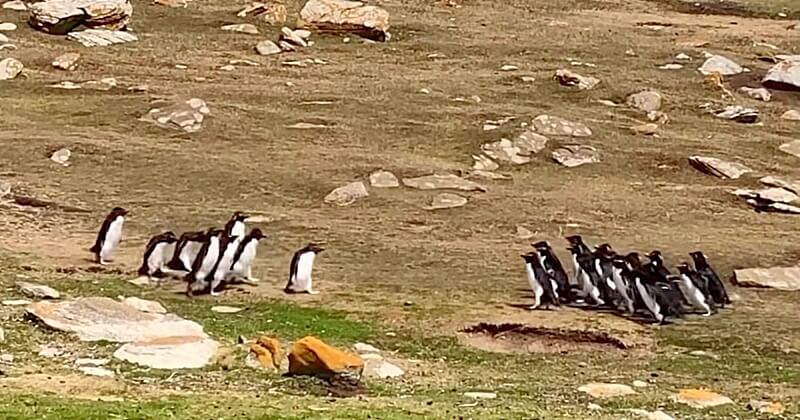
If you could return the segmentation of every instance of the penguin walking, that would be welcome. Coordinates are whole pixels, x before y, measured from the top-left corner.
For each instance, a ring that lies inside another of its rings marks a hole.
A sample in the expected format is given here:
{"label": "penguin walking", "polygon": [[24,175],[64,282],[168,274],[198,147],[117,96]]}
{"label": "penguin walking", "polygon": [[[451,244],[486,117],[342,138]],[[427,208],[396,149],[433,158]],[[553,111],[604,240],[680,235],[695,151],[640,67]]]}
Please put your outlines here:
{"label": "penguin walking", "polygon": [[118,246],[121,240],[124,221],[128,211],[120,207],[115,207],[107,216],[103,222],[99,231],[94,245],[90,248],[90,252],[95,253],[96,262],[102,265],[107,265],[113,253]]}
{"label": "penguin walking", "polygon": [[618,295],[617,286],[612,277],[614,269],[612,262],[617,253],[606,243],[597,247],[593,253],[595,268],[599,278],[598,288],[602,299],[608,304],[616,304],[620,299]]}
{"label": "penguin walking", "polygon": [[577,267],[576,276],[580,291],[585,299],[590,299],[595,305],[600,306],[605,305],[605,301],[601,297],[601,293],[598,287],[600,280],[599,276],[595,268],[594,258],[591,253],[587,253],[577,254],[577,249],[573,248],[569,248],[573,255],[574,260]]}
{"label": "penguin walking", "polygon": [[256,256],[257,247],[260,240],[267,238],[260,229],[254,228],[240,241],[230,269],[229,277],[232,279],[242,278],[245,283],[256,283],[260,280],[252,276],[252,264]]}
{"label": "penguin walking", "polygon": [[550,276],[554,283],[554,291],[560,302],[569,303],[572,299],[572,292],[569,277],[563,267],[561,262],[550,245],[547,241],[542,241],[531,244],[536,250],[540,258],[541,263],[545,270]]}
{"label": "penguin walking", "polygon": [[630,316],[634,315],[635,311],[635,306],[633,294],[631,287],[627,280],[629,270],[626,263],[623,258],[619,256],[615,256],[612,260],[612,272],[611,277],[616,286],[617,295],[619,300],[616,304],[624,306],[626,313]]}
{"label": "penguin walking", "polygon": [[249,217],[240,211],[235,211],[231,217],[224,227],[225,234],[231,237],[236,237],[240,240],[244,238],[246,234],[246,229],[245,220]]}
{"label": "penguin walking", "polygon": [[732,304],[724,285],[716,273],[707,261],[705,255],[700,251],[695,251],[690,253],[694,263],[695,269],[707,284],[709,294],[713,300],[713,303],[719,305],[723,308],[727,305]]}
{"label": "penguin walking", "polygon": [[171,270],[188,272],[192,269],[195,259],[207,238],[206,231],[196,231],[194,232],[186,232],[181,235],[175,247],[171,260],[167,263],[167,267]]}
{"label": "penguin walking", "polygon": [[694,309],[702,311],[704,316],[710,316],[713,312],[713,308],[709,301],[708,292],[703,280],[696,271],[692,270],[688,263],[684,262],[677,266],[680,275],[672,277],[672,280],[680,290],[686,302]]}
{"label": "penguin walking", "polygon": [[629,272],[638,301],[641,305],[640,309],[641,309],[651,317],[658,325],[664,321],[664,316],[662,313],[662,309],[656,296],[660,293],[656,286],[649,283],[644,279],[644,274],[640,271],[637,270]]}
{"label": "penguin walking", "polygon": [[239,239],[234,236],[229,236],[223,233],[220,239],[220,253],[219,258],[216,263],[210,274],[211,281],[210,288],[210,295],[215,296],[220,295],[219,289],[224,285],[224,281],[229,275],[230,269],[233,264],[234,258],[239,247]]}
{"label": "penguin walking", "polygon": [[656,281],[666,282],[668,278],[672,273],[665,267],[662,255],[659,250],[654,250],[645,256],[650,260],[645,266],[651,277],[652,275]]}
{"label": "penguin walking", "polygon": [[547,308],[551,305],[559,306],[559,300],[553,288],[553,281],[542,265],[540,256],[534,252],[521,255],[525,262],[527,276],[530,287],[534,294],[534,304],[528,308],[533,310],[544,304]]}
{"label": "penguin walking", "polygon": [[220,230],[212,228],[206,232],[206,240],[197,255],[192,266],[192,269],[186,277],[187,283],[187,290],[186,294],[191,297],[194,292],[205,290],[208,286],[207,278],[213,271],[218,261],[221,252],[220,239],[224,232]]}
{"label": "penguin walking", "polygon": [[158,235],[153,236],[147,243],[144,254],[142,264],[138,270],[139,276],[146,276],[150,278],[160,278],[164,276],[163,270],[169,257],[172,253],[172,248],[178,239],[173,232],[169,231]]}
{"label": "penguin walking", "polygon": [[325,249],[313,243],[310,243],[295,253],[290,264],[289,280],[283,291],[287,293],[299,293],[318,294],[319,292],[313,290],[312,279],[313,264],[317,255]]}

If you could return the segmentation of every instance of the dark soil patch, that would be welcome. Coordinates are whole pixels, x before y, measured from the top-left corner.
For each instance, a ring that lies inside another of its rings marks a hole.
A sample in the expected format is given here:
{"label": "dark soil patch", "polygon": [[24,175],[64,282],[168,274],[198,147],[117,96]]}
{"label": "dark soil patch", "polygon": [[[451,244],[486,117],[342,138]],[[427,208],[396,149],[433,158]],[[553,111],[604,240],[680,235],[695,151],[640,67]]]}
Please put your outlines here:
{"label": "dark soil patch", "polygon": [[732,91],[736,92],[740,88],[744,86],[755,88],[766,87],[772,95],[771,101],[781,102],[791,106],[795,106],[800,105],[800,91],[790,89],[783,86],[763,85],[762,81],[767,71],[759,69],[754,69],[750,72],[748,72],[726,77],[726,81]]}
{"label": "dark soil patch", "polygon": [[[753,9],[747,6],[731,1],[700,1],[674,0],[649,0],[652,2],[665,5],[676,11],[681,13],[705,15],[714,15],[744,17],[755,18],[774,18],[776,14],[763,10]],[[800,11],[788,11],[786,19],[793,19],[800,18]]]}
{"label": "dark soil patch", "polygon": [[623,340],[603,331],[543,328],[519,324],[506,323],[502,324],[481,323],[464,329],[460,332],[465,333],[464,340],[471,346],[487,351],[506,353],[566,353],[576,351],[595,351],[599,350],[610,351],[629,350],[633,347]]}

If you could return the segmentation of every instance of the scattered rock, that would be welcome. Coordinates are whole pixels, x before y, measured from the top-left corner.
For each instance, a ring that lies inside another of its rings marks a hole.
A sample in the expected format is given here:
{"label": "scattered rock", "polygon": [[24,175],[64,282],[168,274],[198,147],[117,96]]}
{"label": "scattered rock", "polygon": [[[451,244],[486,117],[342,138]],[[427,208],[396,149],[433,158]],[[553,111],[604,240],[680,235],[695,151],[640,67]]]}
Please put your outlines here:
{"label": "scattered rock", "polygon": [[507,174],[502,174],[489,171],[478,170],[474,170],[467,173],[467,178],[472,178],[476,177],[481,178],[492,180],[510,180],[513,178]]}
{"label": "scattered rock", "polygon": [[173,8],[188,8],[188,2],[193,0],[153,0],[153,4],[167,6]]}
{"label": "scattered rock", "polygon": [[796,291],[800,290],[800,267],[774,267],[770,268],[754,268],[734,270],[734,280],[737,285],[744,287],[754,287],[769,288],[788,291]]}
{"label": "scattered rock", "polygon": [[588,90],[593,88],[600,83],[600,80],[596,78],[588,76],[583,76],[565,69],[558,69],[553,77],[563,86],[576,86],[582,90]]}
{"label": "scattered rock", "polygon": [[467,191],[474,191],[487,192],[486,187],[471,181],[464,179],[452,174],[434,174],[413,178],[405,178],[402,180],[404,185],[408,187],[423,190],[448,189]]}
{"label": "scattered rock", "polygon": [[328,128],[328,126],[323,124],[318,124],[303,122],[299,122],[291,125],[285,127],[295,129],[317,129]]}
{"label": "scattered rock", "polygon": [[330,192],[323,200],[327,203],[334,204],[338,206],[347,206],[360,199],[367,197],[369,194],[363,182],[357,181],[358,182],[353,182],[337,188]]}
{"label": "scattered rock", "polygon": [[388,171],[382,170],[378,170],[369,175],[369,181],[371,186],[377,188],[390,188],[399,187],[400,184],[398,178],[392,173]]}
{"label": "scattered rock", "polygon": [[[2,45],[7,43],[10,41],[9,38],[1,33],[0,34],[0,47],[5,47],[5,45]],[[1,52],[3,48],[0,48],[0,50]]]}
{"label": "scattered rock", "polygon": [[636,380],[632,382],[633,387],[638,388],[644,388],[648,386],[646,382],[640,380]]}
{"label": "scattered rock", "polygon": [[527,156],[531,153],[523,154],[521,149],[513,142],[505,138],[496,142],[488,143],[481,146],[483,153],[496,161],[517,165],[529,163],[531,159]]}
{"label": "scattered rock", "polygon": [[22,63],[18,60],[14,58],[8,57],[0,61],[0,81],[5,80],[10,80],[15,78],[20,74],[24,67]]}
{"label": "scattered rock", "polygon": [[77,66],[78,61],[81,57],[79,53],[65,53],[55,58],[53,62],[52,61],[52,66],[58,69],[70,71],[70,70],[74,70]]}
{"label": "scattered rock", "polygon": [[272,370],[278,369],[280,367],[282,358],[282,346],[279,340],[275,338],[267,336],[261,336],[255,342],[250,345],[250,350],[249,357],[255,360],[260,368]]}
{"label": "scattered rock", "polygon": [[744,70],[740,65],[725,57],[718,55],[711,55],[706,60],[701,67],[697,68],[699,72],[704,75],[708,75],[714,72],[718,72],[721,76],[729,76],[742,73]]}
{"label": "scattered rock", "polygon": [[777,415],[782,414],[785,410],[785,408],[781,402],[777,401],[765,401],[751,400],[747,406],[748,409],[762,413]]}
{"label": "scattered rock", "polygon": [[472,155],[474,162],[472,168],[479,171],[493,171],[499,168],[499,165],[493,161],[489,158],[483,155]]}
{"label": "scattered rock", "polygon": [[75,360],[74,364],[77,366],[103,366],[109,363],[111,361],[108,359],[100,359],[84,358],[80,358]]}
{"label": "scattered rock", "polygon": [[301,10],[297,25],[301,27],[321,32],[340,33],[355,33],[366,38],[378,41],[386,41],[390,36],[388,32],[389,26],[389,13],[385,10],[376,6],[366,5],[359,1],[335,0],[309,0]]}
{"label": "scattered rock", "polygon": [[639,416],[644,419],[649,420],[675,420],[675,419],[662,411],[658,410],[651,412],[646,410],[636,409],[632,409],[631,412]]}
{"label": "scattered rock", "polygon": [[285,5],[278,3],[271,3],[267,5],[263,3],[253,3],[237,13],[237,16],[244,17],[248,15],[261,16],[268,23],[272,25],[283,24],[287,19],[287,10]]}
{"label": "scattered rock", "polygon": [[298,34],[297,35],[294,31],[287,27],[283,27],[281,30],[281,34],[280,39],[287,42],[299,47],[308,47],[306,40]]}
{"label": "scattered rock", "polygon": [[654,123],[647,123],[630,127],[630,129],[634,134],[647,135],[649,136],[654,135],[658,132],[659,125]]}
{"label": "scattered rock", "polygon": [[722,178],[731,179],[737,179],[746,174],[752,173],[754,171],[743,164],[725,161],[717,158],[700,156],[690,156],[689,161],[690,165],[702,172]]}
{"label": "scattered rock", "polygon": [[48,286],[43,285],[34,283],[20,281],[16,283],[17,288],[25,295],[32,298],[47,299],[60,299],[60,293],[56,290]]}
{"label": "scattered rock", "polygon": [[800,110],[789,110],[782,114],[781,118],[786,120],[795,121],[800,121]]}
{"label": "scattered rock", "polygon": [[0,343],[4,342],[5,340],[5,333],[3,328],[1,326],[0,329]]}
{"label": "scattered rock", "polygon": [[289,374],[296,375],[311,375],[328,381],[341,380],[354,384],[359,383],[364,367],[364,361],[358,356],[337,349],[312,336],[307,336],[294,343],[289,354]]}
{"label": "scattered rock", "polygon": [[721,110],[714,112],[716,117],[735,121],[736,122],[751,124],[757,122],[759,115],[758,109],[749,108],[739,105],[730,105]]}
{"label": "scattered rock", "polygon": [[3,299],[2,304],[6,306],[24,306],[33,303],[29,300],[21,299],[16,299],[14,300],[4,300]]}
{"label": "scattered rock", "polygon": [[457,194],[449,193],[440,193],[433,197],[431,204],[425,209],[429,210],[433,210],[446,209],[452,208],[461,207],[467,204],[468,200],[464,197]]}
{"label": "scattered rock", "polygon": [[17,25],[13,23],[7,22],[4,22],[0,23],[0,31],[13,31],[17,29]]}
{"label": "scattered rock", "polygon": [[255,35],[260,34],[256,26],[252,24],[230,24],[228,25],[223,25],[220,29],[224,31],[235,32],[248,34]]}
{"label": "scattered rock", "polygon": [[585,125],[581,123],[572,122],[559,117],[547,115],[539,115],[533,119],[531,124],[537,133],[547,136],[562,136],[587,137],[592,135],[591,130]]}
{"label": "scattered rock", "polygon": [[745,189],[738,189],[732,192],[733,194],[746,199],[757,199],[790,204],[791,203],[797,203],[800,198],[798,195],[793,192],[783,188],[777,187],[773,188],[769,188],[757,190]]}
{"label": "scattered rock", "polygon": [[788,56],[769,70],[762,81],[763,86],[771,89],[788,90],[800,90],[800,55],[798,56]]}
{"label": "scattered rock", "polygon": [[60,348],[44,344],[46,345],[40,345],[38,355],[42,357],[52,358],[57,357],[64,354],[64,350]]}
{"label": "scattered rock", "polygon": [[53,152],[50,159],[54,162],[59,164],[63,166],[69,166],[69,160],[71,156],[71,151],[67,148],[62,148]]}
{"label": "scattered rock", "polygon": [[514,71],[519,70],[519,68],[518,66],[506,64],[507,65],[503,65],[500,69],[502,71]]}
{"label": "scattered rock", "polygon": [[771,93],[765,88],[751,88],[746,86],[742,86],[739,90],[750,97],[754,99],[760,100],[766,102],[771,101]]}
{"label": "scattered rock", "polygon": [[354,344],[354,348],[359,354],[368,353],[380,353],[380,350],[373,346],[369,344],[359,342]]}
{"label": "scattered rock", "polygon": [[678,394],[672,396],[673,401],[680,403],[686,404],[694,408],[709,408],[732,403],[733,401],[729,398],[708,390],[700,389],[681,389]]}
{"label": "scattered rock", "polygon": [[217,342],[207,337],[195,335],[183,336],[172,335],[127,343],[113,353],[115,358],[140,365],[158,369],[192,369],[204,367],[212,361],[218,350],[219,346]]}
{"label": "scattered rock", "polygon": [[683,64],[672,63],[668,63],[658,67],[659,69],[666,70],[679,70],[683,68]]}
{"label": "scattered rock", "polygon": [[646,113],[657,111],[662,107],[662,96],[659,92],[647,90],[629,95],[626,100],[626,104],[631,107],[635,108]]}
{"label": "scattered rock", "polygon": [[0,354],[0,362],[8,364],[13,363],[14,359],[14,357],[12,354],[4,353],[5,354]]}
{"label": "scattered rock", "polygon": [[233,65],[229,64],[228,65],[224,65],[219,68],[220,70],[225,71],[233,71],[237,68]]}
{"label": "scattered rock", "polygon": [[636,393],[630,386],[621,384],[592,383],[578,387],[578,391],[586,393],[595,398],[608,398],[624,396],[634,394]]}
{"label": "scattered rock", "polygon": [[596,150],[594,147],[586,145],[565,145],[552,152],[552,159],[562,165],[570,168],[592,163],[597,163],[599,160],[596,155]]}
{"label": "scattered rock", "polygon": [[153,123],[160,127],[165,128],[178,129],[188,133],[193,133],[199,131],[206,116],[210,115],[210,111],[205,101],[198,98],[192,98],[188,100],[151,109],[141,120]]}
{"label": "scattered rock", "polygon": [[690,56],[684,53],[680,53],[675,56],[676,61],[677,60],[682,61],[691,61],[692,59]]}
{"label": "scattered rock", "polygon": [[706,351],[700,350],[695,350],[688,353],[691,354],[689,355],[700,357],[709,357],[716,360],[720,358],[716,355],[712,353]]}
{"label": "scattered rock", "polygon": [[7,1],[3,3],[2,8],[11,10],[20,11],[25,11],[28,9],[27,4],[20,0],[14,0],[12,1]]}
{"label": "scattered rock", "polygon": [[228,314],[232,314],[240,312],[244,309],[242,308],[222,305],[218,305],[220,306],[212,306],[211,311],[218,313]]}
{"label": "scattered rock", "polygon": [[121,302],[126,305],[130,306],[142,312],[145,312],[159,314],[166,314],[167,311],[159,302],[142,299],[135,297],[128,297],[120,300]]}
{"label": "scattered rock", "polygon": [[115,376],[114,372],[107,369],[100,367],[86,366],[82,366],[77,369],[85,374],[90,376],[107,377],[113,377]]}
{"label": "scattered rock", "polygon": [[67,39],[76,41],[87,47],[105,46],[138,41],[137,37],[129,32],[97,29],[88,29],[78,32],[71,32],[67,35]]}
{"label": "scattered rock", "polygon": [[477,399],[495,399],[497,398],[497,394],[493,392],[465,392],[463,395],[468,398]]}
{"label": "scattered rock", "polygon": [[258,43],[255,47],[256,50],[259,55],[267,56],[281,53],[282,49],[274,42],[270,40],[265,40]]}
{"label": "scattered rock", "polygon": [[69,33],[78,26],[83,25],[89,28],[119,31],[127,26],[133,11],[132,2],[125,0],[49,0],[30,4],[29,24],[35,29],[52,34],[63,35]]}
{"label": "scattered rock", "polygon": [[403,376],[405,372],[403,369],[381,358],[377,360],[372,360],[366,357],[365,362],[365,366],[363,375],[370,378],[387,379],[395,378]]}
{"label": "scattered rock", "polygon": [[800,195],[800,179],[786,179],[773,176],[767,176],[760,179],[759,181],[764,184],[769,186],[778,187],[792,192],[792,193]]}

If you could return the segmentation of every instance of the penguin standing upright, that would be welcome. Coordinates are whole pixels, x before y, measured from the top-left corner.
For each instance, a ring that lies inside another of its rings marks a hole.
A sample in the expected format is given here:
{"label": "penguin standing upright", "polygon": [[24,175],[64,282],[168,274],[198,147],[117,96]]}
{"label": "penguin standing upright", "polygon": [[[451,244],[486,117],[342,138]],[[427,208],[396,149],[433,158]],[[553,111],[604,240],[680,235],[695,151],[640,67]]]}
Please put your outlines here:
{"label": "penguin standing upright", "polygon": [[190,271],[194,263],[196,257],[206,240],[206,231],[196,231],[192,232],[183,232],[175,246],[171,260],[166,264],[168,269],[178,271]]}
{"label": "penguin standing upright", "polygon": [[316,255],[325,250],[314,243],[310,243],[295,253],[290,264],[289,280],[284,290],[287,293],[303,293],[316,294],[320,292],[312,290],[312,271]]}
{"label": "penguin standing upright", "polygon": [[677,266],[679,272],[679,276],[675,276],[671,279],[680,290],[686,302],[693,308],[703,311],[703,316],[710,316],[713,312],[713,308],[709,301],[707,289],[702,279],[696,271],[692,270],[688,263],[684,262]]}
{"label": "penguin standing upright", "polygon": [[225,233],[221,230],[211,228],[206,233],[206,239],[195,259],[190,273],[186,277],[187,283],[187,295],[190,296],[196,291],[205,290],[208,285],[207,278],[212,272],[218,261],[221,252],[220,245],[220,237]]}
{"label": "penguin standing upright", "polygon": [[723,309],[725,305],[730,305],[731,301],[724,285],[716,273],[707,261],[704,254],[700,251],[695,251],[690,253],[690,255],[694,261],[695,269],[707,284],[709,294],[713,300],[714,304],[720,305]]}
{"label": "penguin standing upright", "polygon": [[663,260],[662,253],[658,250],[654,250],[645,256],[650,260],[645,266],[650,275],[654,277],[655,280],[663,282],[666,282],[668,278],[671,274],[669,270],[665,267]]}
{"label": "penguin standing upright", "polygon": [[123,224],[128,211],[120,207],[115,207],[107,216],[102,224],[97,236],[96,241],[89,251],[94,253],[96,258],[96,262],[102,265],[107,265],[111,256],[121,241]]}
{"label": "penguin standing upright", "polygon": [[643,271],[637,270],[628,272],[638,301],[641,305],[640,309],[651,316],[656,323],[661,323],[664,321],[664,317],[661,306],[658,302],[656,295],[660,293],[657,287],[646,281]]}
{"label": "penguin standing upright", "polygon": [[545,270],[541,263],[541,257],[535,252],[521,255],[525,262],[527,276],[529,284],[534,294],[534,304],[529,309],[533,310],[543,304],[547,306],[552,305],[559,305],[558,297],[556,295],[553,288],[553,283],[549,275]]}
{"label": "penguin standing upright", "polygon": [[210,292],[211,296],[217,296],[221,293],[217,290],[223,285],[224,280],[228,277],[237,250],[239,246],[239,240],[237,237],[228,235],[223,233],[220,239],[220,252],[219,257],[209,276],[211,277]]}
{"label": "penguin standing upright", "polygon": [[249,217],[240,211],[235,211],[231,217],[224,227],[225,234],[231,237],[236,237],[240,240],[244,238],[246,234],[245,220]]}
{"label": "penguin standing upright", "polygon": [[151,278],[159,278],[163,276],[162,268],[163,270],[167,261],[172,252],[171,248],[179,240],[172,231],[153,236],[147,243],[144,254],[142,264],[137,273],[142,276],[147,276]]}
{"label": "penguin standing upright", "polygon": [[252,264],[256,256],[257,246],[260,240],[266,237],[260,229],[254,228],[240,241],[232,263],[229,275],[232,279],[241,278],[246,282],[251,283],[256,283],[260,280],[252,276]]}
{"label": "penguin standing upright", "polygon": [[598,273],[599,280],[598,287],[601,293],[601,298],[608,304],[613,304],[621,300],[618,295],[617,286],[612,277],[614,269],[612,262],[617,253],[606,243],[597,247],[593,254],[596,272]]}
{"label": "penguin standing upright", "polygon": [[563,267],[561,262],[550,245],[547,241],[540,241],[531,245],[538,251],[542,265],[551,278],[555,282],[554,291],[561,302],[567,303],[572,300],[572,292],[569,277]]}
{"label": "penguin standing upright", "polygon": [[630,277],[626,274],[629,272],[627,265],[622,257],[616,255],[612,260],[612,273],[611,277],[616,286],[617,295],[619,299],[617,303],[618,305],[622,305],[629,316],[633,315],[635,311],[635,307],[633,295],[630,285],[627,280]]}

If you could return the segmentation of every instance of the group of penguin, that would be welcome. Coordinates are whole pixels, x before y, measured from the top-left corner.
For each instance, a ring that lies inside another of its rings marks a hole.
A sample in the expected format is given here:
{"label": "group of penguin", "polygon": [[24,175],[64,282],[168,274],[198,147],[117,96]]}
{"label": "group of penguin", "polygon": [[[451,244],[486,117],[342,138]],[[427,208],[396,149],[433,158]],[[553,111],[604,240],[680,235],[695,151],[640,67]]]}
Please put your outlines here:
{"label": "group of penguin", "polygon": [[731,302],[724,285],[701,251],[690,252],[694,267],[685,262],[677,266],[678,274],[671,273],[665,265],[660,251],[655,250],[646,255],[647,262],[643,263],[638,252],[631,252],[624,256],[616,253],[609,244],[602,244],[591,250],[579,234],[564,238],[568,241],[575,275],[571,280],[548,241],[540,241],[532,244],[534,251],[521,255],[525,262],[527,277],[536,302],[529,309],[564,304],[584,304],[619,311],[629,316],[644,315],[650,322],[659,324],[670,323],[685,314],[696,313],[708,316]]}
{"label": "group of penguin", "polygon": [[[247,234],[245,222],[248,216],[236,210],[222,229],[212,227],[204,231],[185,232],[179,237],[170,231],[153,236],[146,245],[141,265],[137,273],[157,282],[168,274],[182,277],[187,283],[186,295],[190,296],[207,292],[214,296],[219,295],[226,285],[240,282],[255,285],[260,280],[252,276],[252,267],[259,241],[266,237],[260,229],[254,228]],[[121,241],[123,224],[129,212],[121,207],[115,207],[107,216],[101,226],[94,245],[90,249],[98,263],[105,266]],[[312,288],[312,273],[315,256],[325,249],[314,243],[310,243],[295,253],[290,263],[289,280],[284,289],[285,293],[319,293]]]}

